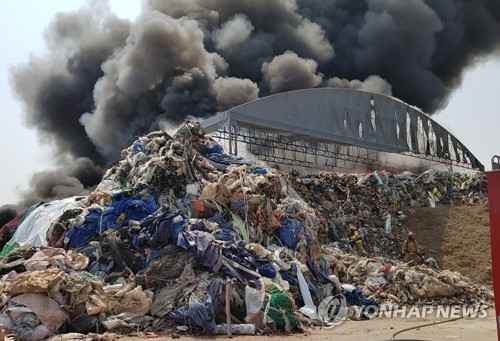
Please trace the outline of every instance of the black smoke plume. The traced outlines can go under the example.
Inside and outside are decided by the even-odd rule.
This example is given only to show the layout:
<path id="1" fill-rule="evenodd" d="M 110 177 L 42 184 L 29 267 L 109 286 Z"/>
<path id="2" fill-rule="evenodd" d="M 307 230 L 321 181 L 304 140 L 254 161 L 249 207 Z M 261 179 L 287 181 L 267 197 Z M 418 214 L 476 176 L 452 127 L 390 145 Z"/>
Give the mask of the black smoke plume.
<path id="1" fill-rule="evenodd" d="M 430 113 L 445 106 L 451 92 L 460 85 L 464 70 L 483 58 L 498 54 L 500 45 L 500 6 L 498 0 L 271 0 L 150 0 L 143 3 L 141 12 L 134 22 L 119 19 L 100 2 L 94 1 L 78 12 L 58 14 L 45 32 L 49 55 L 36 57 L 12 70 L 12 84 L 25 108 L 25 120 L 43 139 L 56 146 L 59 153 L 70 159 L 87 160 L 78 164 L 89 171 L 71 171 L 45 172 L 33 178 L 31 201 L 87 191 L 99 180 L 98 171 L 119 157 L 121 149 L 130 144 L 137 135 L 168 124 L 179 124 L 189 115 L 202 117 L 266 95 L 296 89 L 326 86 L 358 88 L 393 95 Z"/>
<path id="2" fill-rule="evenodd" d="M 4 206 L 0 206 L 0 228 L 18 215 L 17 208 L 12 205 L 2 205 Z"/>

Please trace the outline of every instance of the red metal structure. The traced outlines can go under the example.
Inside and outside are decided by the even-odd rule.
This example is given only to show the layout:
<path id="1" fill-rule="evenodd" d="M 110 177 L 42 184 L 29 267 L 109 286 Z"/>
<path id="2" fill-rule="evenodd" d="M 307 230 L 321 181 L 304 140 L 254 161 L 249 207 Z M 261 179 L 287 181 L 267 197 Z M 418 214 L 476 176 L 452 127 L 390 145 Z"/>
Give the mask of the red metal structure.
<path id="1" fill-rule="evenodd" d="M 500 156 L 494 156 L 492 159 L 492 171 L 487 172 L 487 184 L 489 208 L 490 230 L 490 240 L 491 246 L 492 266 L 493 282 L 495 297 L 495 307 L 497 327 L 497 336 L 499 341 L 500 341 Z"/>

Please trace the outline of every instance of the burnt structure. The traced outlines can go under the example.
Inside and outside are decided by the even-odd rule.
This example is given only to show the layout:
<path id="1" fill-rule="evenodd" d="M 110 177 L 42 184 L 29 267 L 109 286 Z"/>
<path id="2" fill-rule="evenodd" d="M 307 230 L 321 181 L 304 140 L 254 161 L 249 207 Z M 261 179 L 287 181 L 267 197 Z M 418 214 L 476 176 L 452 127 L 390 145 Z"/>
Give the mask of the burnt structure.
<path id="1" fill-rule="evenodd" d="M 424 112 L 393 97 L 359 90 L 335 88 L 314 88 L 283 93 L 262 98 L 240 105 L 216 115 L 202 122 L 202 126 L 219 138 L 228 142 L 230 154 L 238 154 L 238 142 L 243 142 L 251 152 L 261 159 L 269 162 L 316 168 L 354 168 L 358 163 L 389 168 L 397 168 L 398 156 L 417 158 L 441 164 L 484 171 L 484 167 L 472 153 L 454 136 Z"/>

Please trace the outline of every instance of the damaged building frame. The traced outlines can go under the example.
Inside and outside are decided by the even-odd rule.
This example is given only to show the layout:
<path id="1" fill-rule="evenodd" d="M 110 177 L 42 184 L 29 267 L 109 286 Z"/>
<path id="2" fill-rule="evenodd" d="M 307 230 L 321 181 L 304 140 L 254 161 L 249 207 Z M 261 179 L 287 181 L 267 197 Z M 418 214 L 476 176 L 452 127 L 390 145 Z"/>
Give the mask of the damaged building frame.
<path id="1" fill-rule="evenodd" d="M 202 122 L 203 128 L 217 138 L 228 141 L 230 154 L 238 155 L 238 142 L 243 142 L 248 150 L 262 160 L 279 164 L 330 169 L 353 168 L 357 165 L 362 164 L 392 168 L 402 166 L 402 158 L 413 159 L 417 158 L 445 165 L 484 171 L 484 167 L 474 155 L 453 135 L 422 111 L 393 97 L 359 90 L 334 88 L 317 88 L 292 91 L 258 99 L 221 112 Z"/>

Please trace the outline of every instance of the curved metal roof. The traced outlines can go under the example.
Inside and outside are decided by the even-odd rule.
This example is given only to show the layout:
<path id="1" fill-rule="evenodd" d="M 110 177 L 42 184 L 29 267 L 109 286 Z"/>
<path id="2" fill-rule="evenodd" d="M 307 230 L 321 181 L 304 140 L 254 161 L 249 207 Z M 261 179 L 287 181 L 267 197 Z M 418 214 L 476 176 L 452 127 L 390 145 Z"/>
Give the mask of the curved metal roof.
<path id="1" fill-rule="evenodd" d="M 412 154 L 419 157 L 434 158 L 484 171 L 484 167 L 478 160 L 457 138 L 419 109 L 392 97 L 360 90 L 337 88 L 313 88 L 282 93 L 262 98 L 240 105 L 218 114 L 202 122 L 202 126 L 209 132 L 232 126 L 255 129 L 265 132 L 304 140 L 351 145 L 393 153 Z"/>

